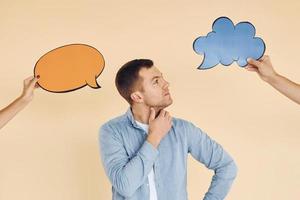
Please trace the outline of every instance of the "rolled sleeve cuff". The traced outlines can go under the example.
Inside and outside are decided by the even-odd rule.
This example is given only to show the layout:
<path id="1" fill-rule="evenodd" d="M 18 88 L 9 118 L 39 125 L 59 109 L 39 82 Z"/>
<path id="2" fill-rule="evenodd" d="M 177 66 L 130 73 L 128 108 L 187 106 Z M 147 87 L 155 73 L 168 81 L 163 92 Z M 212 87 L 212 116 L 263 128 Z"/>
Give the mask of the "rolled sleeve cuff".
<path id="1" fill-rule="evenodd" d="M 139 154 L 144 158 L 151 162 L 151 161 L 154 162 L 157 157 L 159 153 L 157 149 L 151 144 L 146 140 L 142 146 L 139 151 Z"/>

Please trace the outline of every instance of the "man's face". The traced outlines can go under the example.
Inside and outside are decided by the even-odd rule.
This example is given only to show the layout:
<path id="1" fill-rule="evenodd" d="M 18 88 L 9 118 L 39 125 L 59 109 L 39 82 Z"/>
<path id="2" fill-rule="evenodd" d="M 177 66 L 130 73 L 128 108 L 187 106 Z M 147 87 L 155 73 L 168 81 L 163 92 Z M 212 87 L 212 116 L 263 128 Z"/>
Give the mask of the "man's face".
<path id="1" fill-rule="evenodd" d="M 151 107 L 161 108 L 162 109 L 172 104 L 173 101 L 169 92 L 169 84 L 163 77 L 162 73 L 154 66 L 150 67 L 152 68 L 143 68 L 139 71 L 139 75 L 142 81 L 141 80 L 141 85 L 143 89 L 144 90 L 140 91 L 143 98 L 143 103 L 148 106 Z"/>

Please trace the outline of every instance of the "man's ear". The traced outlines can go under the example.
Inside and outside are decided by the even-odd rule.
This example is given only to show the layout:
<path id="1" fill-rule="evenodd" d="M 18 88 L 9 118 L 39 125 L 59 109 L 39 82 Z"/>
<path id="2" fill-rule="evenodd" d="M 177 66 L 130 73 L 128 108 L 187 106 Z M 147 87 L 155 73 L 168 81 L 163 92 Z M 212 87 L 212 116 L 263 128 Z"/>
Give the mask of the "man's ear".
<path id="1" fill-rule="evenodd" d="M 143 102 L 143 98 L 142 94 L 138 91 L 131 93 L 130 98 L 131 96 L 132 101 L 138 103 L 142 103 Z"/>

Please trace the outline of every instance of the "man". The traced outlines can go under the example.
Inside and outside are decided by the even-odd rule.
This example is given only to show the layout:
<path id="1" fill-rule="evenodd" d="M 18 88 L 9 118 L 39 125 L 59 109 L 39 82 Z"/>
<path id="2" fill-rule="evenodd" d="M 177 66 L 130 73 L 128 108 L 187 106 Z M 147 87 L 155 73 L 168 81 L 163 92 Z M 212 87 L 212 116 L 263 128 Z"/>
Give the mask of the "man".
<path id="1" fill-rule="evenodd" d="M 123 115 L 115 118 L 102 125 L 100 131 L 100 148 L 103 165 L 106 173 L 109 179 L 112 184 L 113 200 L 129 199 L 134 200 L 185 200 L 188 198 L 187 191 L 187 158 L 189 153 L 197 160 L 208 168 L 214 170 L 215 173 L 212 179 L 209 189 L 204 198 L 206 200 L 220 200 L 225 198 L 237 173 L 237 168 L 235 162 L 223 148 L 200 129 L 189 122 L 178 118 L 173 118 L 165 108 L 172 104 L 172 100 L 169 90 L 169 84 L 163 77 L 161 72 L 154 66 L 152 61 L 147 59 L 137 59 L 129 62 L 122 66 L 118 72 L 115 79 L 116 86 L 121 96 L 125 98 L 130 105 L 128 111 Z"/>
<path id="2" fill-rule="evenodd" d="M 1 110 L 0 111 L 0 129 L 5 125 L 19 112 L 32 100 L 33 96 L 33 92 L 35 88 L 39 88 L 38 87 L 37 83 L 38 79 L 37 77 L 31 77 L 33 76 L 26 78 L 23 82 L 23 91 L 21 95 L 10 104 L 6 107 Z"/>
<path id="3" fill-rule="evenodd" d="M 299 104 L 300 104 L 300 85 L 294 82 L 279 74 L 277 74 L 273 68 L 271 61 L 269 57 L 270 56 L 263 56 L 259 61 L 253 60 L 255 59 L 250 59 L 248 60 L 248 64 L 246 68 L 248 71 L 252 71 L 257 73 L 260 77 L 263 80 L 268 83 L 281 93 L 286 96 L 290 99 Z"/>

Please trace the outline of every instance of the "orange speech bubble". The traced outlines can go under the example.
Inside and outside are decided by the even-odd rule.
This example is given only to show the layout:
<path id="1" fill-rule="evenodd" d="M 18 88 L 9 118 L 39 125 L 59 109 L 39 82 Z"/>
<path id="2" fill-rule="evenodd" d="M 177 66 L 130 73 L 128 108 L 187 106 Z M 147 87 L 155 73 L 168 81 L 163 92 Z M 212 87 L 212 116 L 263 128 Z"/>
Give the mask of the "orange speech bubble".
<path id="1" fill-rule="evenodd" d="M 40 58 L 37 62 L 34 68 L 34 75 L 39 77 L 38 83 L 40 87 L 48 91 L 60 93 L 73 91 L 81 88 L 87 85 L 95 89 L 100 88 L 96 80 L 98 76 L 102 73 L 105 63 L 104 59 L 102 55 L 98 50 L 91 46 L 83 44 L 70 44 L 55 49 L 47 53 Z"/>

